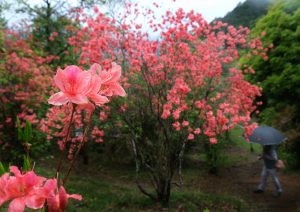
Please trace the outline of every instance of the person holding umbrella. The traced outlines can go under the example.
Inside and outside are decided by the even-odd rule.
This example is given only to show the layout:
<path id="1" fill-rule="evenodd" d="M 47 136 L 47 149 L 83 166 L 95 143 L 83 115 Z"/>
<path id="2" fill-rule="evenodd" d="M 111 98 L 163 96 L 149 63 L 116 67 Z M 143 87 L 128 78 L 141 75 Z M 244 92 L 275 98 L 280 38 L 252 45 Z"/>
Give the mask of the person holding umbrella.
<path id="1" fill-rule="evenodd" d="M 278 159 L 277 153 L 274 145 L 277 145 L 283 142 L 287 139 L 282 133 L 272 127 L 268 126 L 262 126 L 255 128 L 253 132 L 249 137 L 249 141 L 263 145 L 263 150 L 262 155 L 257 159 L 263 159 L 264 161 L 264 165 L 262 170 L 260 179 L 260 183 L 254 193 L 263 193 L 265 188 L 268 176 L 269 175 L 271 175 L 273 182 L 275 186 L 276 190 L 273 194 L 274 197 L 278 197 L 281 196 L 282 192 L 282 188 L 278 177 L 276 172 L 276 168 L 275 166 Z"/>
<path id="2" fill-rule="evenodd" d="M 263 193 L 265 188 L 268 176 L 269 175 L 271 175 L 273 182 L 275 186 L 276 190 L 273 194 L 274 197 L 278 197 L 281 196 L 282 192 L 282 188 L 278 177 L 276 172 L 276 168 L 275 165 L 278 159 L 277 153 L 274 146 L 270 145 L 267 145 L 263 146 L 263 152 L 261 156 L 257 158 L 260 160 L 263 159 L 264 161 L 264 165 L 261 173 L 260 182 L 257 189 L 253 191 L 255 192 L 253 193 Z"/>

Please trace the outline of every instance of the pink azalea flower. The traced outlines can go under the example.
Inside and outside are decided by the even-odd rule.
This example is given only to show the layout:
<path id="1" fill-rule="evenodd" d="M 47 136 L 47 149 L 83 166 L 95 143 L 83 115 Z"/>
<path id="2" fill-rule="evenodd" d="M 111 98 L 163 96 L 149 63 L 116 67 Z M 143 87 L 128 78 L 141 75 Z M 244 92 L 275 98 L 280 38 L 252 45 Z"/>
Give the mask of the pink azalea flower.
<path id="1" fill-rule="evenodd" d="M 50 194 L 47 199 L 48 208 L 49 212 L 63 212 L 67 206 L 68 202 L 68 199 L 71 198 L 79 200 L 82 200 L 82 196 L 81 195 L 73 194 L 67 194 L 63 186 L 60 186 L 59 190 L 57 193 L 57 189 Z"/>
<path id="2" fill-rule="evenodd" d="M 84 104 L 88 103 L 88 99 L 86 94 L 91 82 L 91 73 L 87 71 L 82 71 L 79 67 L 72 65 L 71 66 L 67 66 L 64 70 L 58 69 L 57 73 L 54 78 L 55 83 L 61 91 L 57 93 L 53 95 L 52 95 L 48 101 L 48 103 L 55 105 L 62 105 L 68 103 L 66 102 L 71 102 L 77 104 Z"/>
<path id="3" fill-rule="evenodd" d="M 120 84 L 121 70 L 121 66 L 117 65 L 116 63 L 112 63 L 111 66 L 112 66 L 110 69 L 106 70 L 102 70 L 101 66 L 98 64 L 93 64 L 90 70 L 95 73 L 97 73 L 97 71 L 102 83 L 100 91 L 100 94 L 107 96 L 111 96 L 115 95 L 120 96 L 125 96 L 126 94 L 125 90 L 124 90 Z"/>
<path id="4" fill-rule="evenodd" d="M 3 174 L 0 178 L 0 206 L 9 199 L 9 197 L 6 191 L 6 189 L 9 179 L 9 175 L 10 174 L 7 173 Z"/>
<path id="5" fill-rule="evenodd" d="M 215 138 L 211 138 L 209 139 L 211 144 L 217 144 L 217 139 Z"/>
<path id="6" fill-rule="evenodd" d="M 86 93 L 87 93 L 87 95 L 96 105 L 100 106 L 108 102 L 109 101 L 107 97 L 100 94 L 100 89 L 102 85 L 102 81 L 100 77 L 97 74 L 94 67 L 95 65 L 95 63 L 89 71 L 88 71 L 91 75 L 92 77 L 90 82 L 89 87 Z"/>
<path id="7" fill-rule="evenodd" d="M 9 178 L 6 185 L 5 190 L 7 200 L 13 199 L 9 205 L 8 212 L 20 212 L 24 211 L 25 207 L 26 206 L 33 209 L 38 209 L 43 207 L 45 200 L 46 199 L 40 196 L 43 182 L 45 181 L 45 178 L 37 176 L 32 170 L 23 175 L 21 173 L 17 167 L 13 166 L 9 169 L 14 175 Z"/>
<path id="8" fill-rule="evenodd" d="M 193 140 L 194 138 L 194 134 L 190 133 L 188 136 L 188 140 Z"/>
<path id="9" fill-rule="evenodd" d="M 189 126 L 189 122 L 185 120 L 182 122 L 182 126 L 185 127 Z"/>

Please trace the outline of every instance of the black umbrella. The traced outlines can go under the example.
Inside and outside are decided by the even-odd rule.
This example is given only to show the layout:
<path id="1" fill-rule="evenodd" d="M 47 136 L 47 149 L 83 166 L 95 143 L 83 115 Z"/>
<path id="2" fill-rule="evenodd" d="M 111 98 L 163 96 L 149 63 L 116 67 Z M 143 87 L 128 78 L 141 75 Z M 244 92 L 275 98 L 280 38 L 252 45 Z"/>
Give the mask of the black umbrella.
<path id="1" fill-rule="evenodd" d="M 268 126 L 258 126 L 260 127 L 255 128 L 253 132 L 249 137 L 250 142 L 258 143 L 264 145 L 277 145 L 283 142 L 288 138 L 279 131 L 277 130 L 272 127 Z"/>

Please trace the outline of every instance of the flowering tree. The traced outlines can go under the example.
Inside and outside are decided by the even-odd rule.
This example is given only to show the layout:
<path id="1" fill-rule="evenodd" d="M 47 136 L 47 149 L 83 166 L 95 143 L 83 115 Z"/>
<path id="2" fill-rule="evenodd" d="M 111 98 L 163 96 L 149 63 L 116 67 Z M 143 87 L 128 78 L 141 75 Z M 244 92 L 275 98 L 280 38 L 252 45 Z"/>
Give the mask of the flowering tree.
<path id="1" fill-rule="evenodd" d="M 17 127 L 16 120 L 18 117 L 21 121 L 21 126 L 25 125 L 26 120 L 30 122 L 33 126 L 33 129 L 37 129 L 40 117 L 44 114 L 47 107 L 44 102 L 51 85 L 51 70 L 47 64 L 48 62 L 52 60 L 52 57 L 48 57 L 44 58 L 35 53 L 29 46 L 27 41 L 22 38 L 19 34 L 11 31 L 5 31 L 5 35 L 3 38 L 3 46 L 0 55 L 0 132 L 1 160 L 9 160 L 11 161 L 21 153 L 23 148 L 17 137 Z M 41 148 L 43 144 L 39 142 L 35 142 L 38 138 L 35 134 L 35 139 L 32 144 L 32 148 Z M 4 158 L 5 154 L 8 158 Z M 3 150 L 6 154 L 2 153 Z"/>
<path id="2" fill-rule="evenodd" d="M 77 51 L 81 53 L 81 64 L 90 64 L 96 61 L 103 61 L 104 66 L 112 61 L 117 61 L 122 65 L 125 77 L 123 79 L 128 95 L 126 103 L 118 102 L 110 105 L 122 122 L 122 130 L 130 139 L 136 159 L 137 177 L 137 183 L 140 190 L 146 195 L 163 203 L 169 202 L 172 179 L 184 153 L 185 144 L 189 141 L 208 142 L 215 144 L 223 133 L 232 129 L 238 124 L 243 124 L 245 131 L 245 136 L 249 135 L 256 124 L 250 124 L 250 116 L 256 107 L 253 103 L 254 99 L 260 95 L 260 88 L 244 80 L 243 70 L 236 68 L 240 56 L 239 49 L 244 49 L 250 47 L 257 53 L 264 51 L 258 39 L 252 41 L 248 39 L 249 29 L 241 27 L 237 29 L 217 21 L 211 25 L 204 20 L 201 15 L 193 12 L 186 13 L 180 9 L 175 14 L 169 11 L 163 17 L 161 23 L 156 22 L 152 19 L 148 20 L 149 27 L 154 31 L 160 31 L 159 40 L 150 39 L 148 34 L 143 32 L 140 25 L 125 18 L 120 21 L 107 18 L 95 8 L 98 14 L 96 18 L 83 17 L 87 26 L 78 32 L 76 37 L 70 39 L 71 44 L 77 47 Z M 141 167 L 145 167 L 150 174 L 152 184 L 155 190 L 155 194 L 149 192 L 138 182 L 138 173 Z M 130 4 L 125 17 L 138 17 L 139 11 Z M 147 10 L 145 15 L 152 17 L 153 11 Z M 245 71 L 255 72 L 251 67 L 246 67 Z"/>
<path id="3" fill-rule="evenodd" d="M 5 173 L 0 177 L 0 206 L 6 202 L 11 200 L 8 210 L 9 212 L 18 211 L 24 211 L 26 206 L 30 208 L 37 209 L 44 207 L 49 211 L 57 212 L 58 211 L 64 211 L 67 205 L 68 198 L 72 198 L 80 200 L 83 198 L 79 195 L 71 195 L 67 194 L 63 186 L 66 184 L 68 177 L 74 165 L 76 159 L 86 140 L 93 113 L 95 106 L 101 106 L 109 101 L 108 97 L 115 95 L 126 96 L 125 92 L 118 82 L 121 74 L 121 67 L 112 62 L 110 69 L 103 69 L 99 64 L 94 64 L 88 71 L 84 71 L 80 68 L 76 66 L 68 66 L 63 70 L 59 68 L 54 78 L 54 82 L 60 90 L 49 98 L 48 103 L 59 106 L 68 104 L 72 108 L 63 141 L 61 145 L 62 155 L 58 164 L 57 169 L 56 178 L 47 180 L 43 177 L 37 176 L 32 170 L 22 174 L 17 167 L 11 166 L 9 171 L 15 175 L 11 176 L 3 170 L 2 162 L 0 165 L 0 170 Z M 88 120 L 81 138 L 77 146 L 77 150 L 72 159 L 70 166 L 59 187 L 57 185 L 59 174 L 64 157 L 63 153 L 66 148 L 66 144 L 69 139 L 70 131 L 76 109 L 77 106 L 88 111 Z"/>

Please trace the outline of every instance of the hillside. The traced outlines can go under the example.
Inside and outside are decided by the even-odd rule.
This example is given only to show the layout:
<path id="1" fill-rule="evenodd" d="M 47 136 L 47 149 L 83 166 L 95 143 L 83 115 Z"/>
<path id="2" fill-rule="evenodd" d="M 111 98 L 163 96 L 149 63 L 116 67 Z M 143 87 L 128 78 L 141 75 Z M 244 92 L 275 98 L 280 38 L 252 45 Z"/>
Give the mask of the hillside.
<path id="1" fill-rule="evenodd" d="M 267 13 L 268 6 L 270 5 L 271 0 L 246 0 L 246 1 L 242 3 L 240 2 L 232 11 L 228 13 L 222 18 L 218 18 L 215 20 L 220 20 L 220 21 L 228 23 L 233 26 L 237 27 L 241 25 L 243 26 L 250 27 L 261 17 Z"/>

